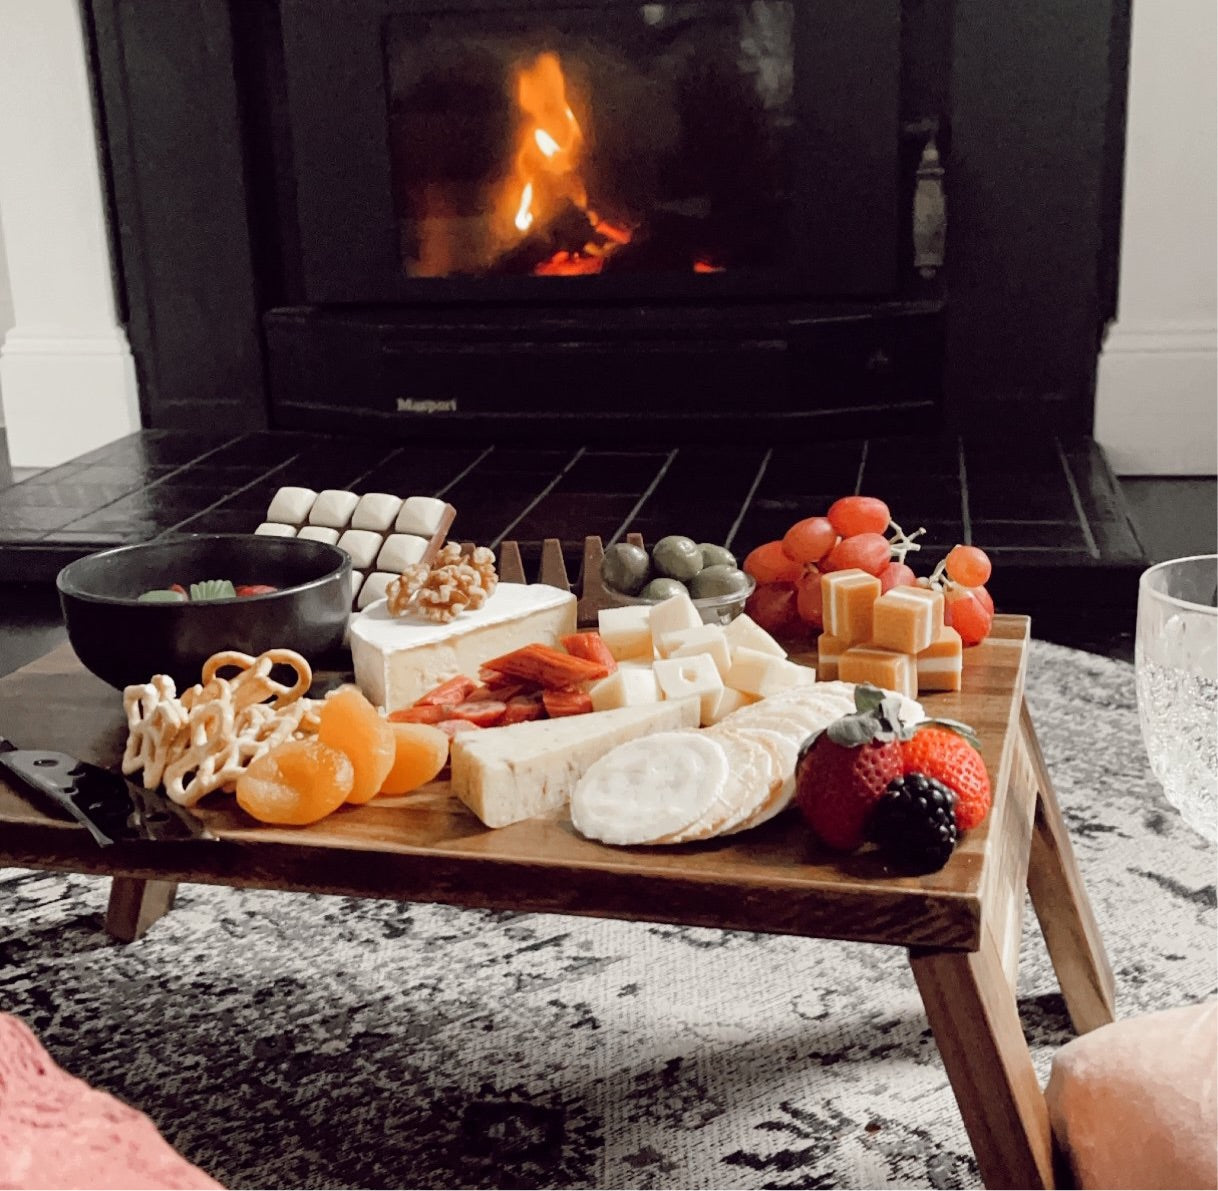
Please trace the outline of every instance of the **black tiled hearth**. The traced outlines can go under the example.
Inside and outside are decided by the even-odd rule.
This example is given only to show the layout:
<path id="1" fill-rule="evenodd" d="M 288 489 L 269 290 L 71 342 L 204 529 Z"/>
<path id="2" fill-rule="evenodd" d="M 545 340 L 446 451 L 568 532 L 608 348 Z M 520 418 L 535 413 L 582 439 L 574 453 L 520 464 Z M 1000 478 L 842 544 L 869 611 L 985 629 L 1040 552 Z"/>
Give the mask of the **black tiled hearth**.
<path id="1" fill-rule="evenodd" d="M 291 432 L 265 432 L 229 437 L 146 430 L 0 490 L 0 579 L 7 582 L 47 581 L 66 561 L 94 550 L 179 533 L 253 530 L 280 485 L 442 495 L 459 509 L 454 536 L 492 545 L 507 537 L 519 540 L 527 563 L 546 536 L 560 538 L 575 574 L 584 534 L 600 534 L 607 542 L 635 530 L 649 540 L 674 531 L 725 543 L 741 553 L 782 533 L 793 520 L 820 512 L 837 496 L 858 490 L 885 498 L 906 530 L 922 525 L 928 530 L 917 568 L 921 573 L 957 541 L 974 541 L 992 553 L 996 571 L 990 587 L 1000 606 L 1035 612 L 1068 602 L 1128 613 L 1136 598 L 1136 576 L 1146 561 L 1114 477 L 1094 443 L 1048 440 L 1019 447 L 954 439 L 891 439 L 828 443 L 814 451 L 788 446 L 599 449 L 593 445 L 563 450 L 471 446 L 422 447 Z"/>

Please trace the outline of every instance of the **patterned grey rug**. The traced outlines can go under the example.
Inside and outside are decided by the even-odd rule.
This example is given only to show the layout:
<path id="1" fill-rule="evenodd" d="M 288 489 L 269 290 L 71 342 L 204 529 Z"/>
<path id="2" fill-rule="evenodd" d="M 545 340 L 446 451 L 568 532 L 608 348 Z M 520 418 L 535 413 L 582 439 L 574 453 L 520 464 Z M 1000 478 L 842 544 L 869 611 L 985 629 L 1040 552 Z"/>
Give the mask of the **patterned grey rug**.
<path id="1" fill-rule="evenodd" d="M 176 909 L 135 946 L 110 945 L 99 932 L 106 887 L 96 879 L 0 871 L 0 1008 L 25 1018 L 64 1067 L 148 1112 L 183 1153 L 230 1187 L 874 1188 L 978 1186 L 979 1176 L 902 951 L 897 949 L 538 915 L 516 915 L 193 886 L 182 888 Z M 1197 1001 L 1215 990 L 1215 853 L 1167 806 L 1149 774 L 1139 741 L 1131 666 L 1037 642 L 1029 696 L 1117 977 L 1121 1016 Z M 1019 997 L 1039 1074 L 1072 1033 L 1030 909 Z"/>

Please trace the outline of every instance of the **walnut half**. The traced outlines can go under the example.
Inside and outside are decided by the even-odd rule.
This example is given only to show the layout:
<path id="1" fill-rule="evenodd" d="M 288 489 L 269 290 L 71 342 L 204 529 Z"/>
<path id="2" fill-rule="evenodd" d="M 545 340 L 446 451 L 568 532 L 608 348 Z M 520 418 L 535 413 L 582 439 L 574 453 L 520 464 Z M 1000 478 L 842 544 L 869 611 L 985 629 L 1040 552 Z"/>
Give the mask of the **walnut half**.
<path id="1" fill-rule="evenodd" d="M 481 608 L 498 584 L 494 553 L 486 547 L 475 547 L 468 556 L 463 556 L 458 543 L 448 542 L 437 554 L 432 563 L 418 563 L 407 567 L 399 578 L 390 583 L 386 592 L 388 609 L 392 615 L 399 616 L 414 612 L 437 622 L 450 622 L 463 611 Z"/>

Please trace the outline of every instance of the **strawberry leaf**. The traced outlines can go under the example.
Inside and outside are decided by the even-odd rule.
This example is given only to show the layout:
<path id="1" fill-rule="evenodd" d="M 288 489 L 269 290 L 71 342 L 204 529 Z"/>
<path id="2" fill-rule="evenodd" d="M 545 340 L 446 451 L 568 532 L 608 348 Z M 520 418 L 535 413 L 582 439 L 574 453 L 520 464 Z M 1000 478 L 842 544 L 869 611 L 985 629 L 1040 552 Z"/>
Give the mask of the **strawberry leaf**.
<path id="1" fill-rule="evenodd" d="M 885 691 L 869 683 L 861 683 L 856 686 L 855 693 L 856 711 L 861 714 L 871 713 L 882 706 L 886 698 Z"/>
<path id="2" fill-rule="evenodd" d="M 874 714 L 861 712 L 842 717 L 830 724 L 825 732 L 829 739 L 840 746 L 850 748 L 858 747 L 877 739 L 878 723 Z"/>

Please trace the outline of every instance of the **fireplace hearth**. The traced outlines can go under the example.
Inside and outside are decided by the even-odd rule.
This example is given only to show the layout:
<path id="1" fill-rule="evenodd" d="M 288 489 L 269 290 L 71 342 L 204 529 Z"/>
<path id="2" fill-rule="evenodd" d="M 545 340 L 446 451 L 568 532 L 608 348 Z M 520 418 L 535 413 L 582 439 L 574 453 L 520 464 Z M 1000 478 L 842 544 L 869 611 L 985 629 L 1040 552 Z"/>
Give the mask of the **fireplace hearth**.
<path id="1" fill-rule="evenodd" d="M 1097 347 L 1114 307 L 1127 0 L 1035 0 L 1014 10 L 930 0 L 675 0 L 203 0 L 190 6 L 87 0 L 103 147 L 110 183 L 119 274 L 148 428 L 365 432 L 418 442 L 574 443 L 817 440 L 891 433 L 1089 434 Z"/>

